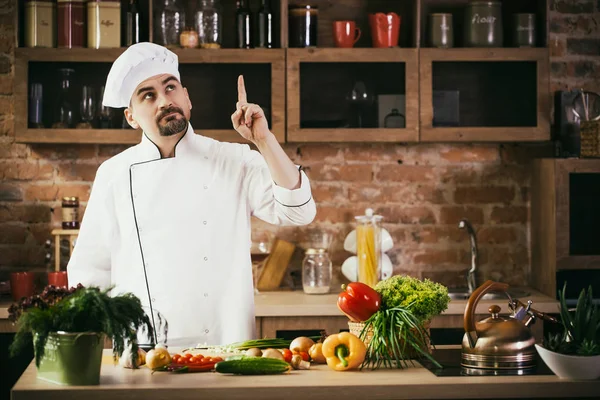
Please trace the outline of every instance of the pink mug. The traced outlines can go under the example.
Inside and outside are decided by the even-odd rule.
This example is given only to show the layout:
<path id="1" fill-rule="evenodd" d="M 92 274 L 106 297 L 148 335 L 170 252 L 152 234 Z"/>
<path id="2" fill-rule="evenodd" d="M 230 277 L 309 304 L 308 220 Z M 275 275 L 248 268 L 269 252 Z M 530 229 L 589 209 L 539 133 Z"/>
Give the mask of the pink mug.
<path id="1" fill-rule="evenodd" d="M 13 301 L 18 301 L 24 297 L 29 297 L 35 294 L 35 274 L 32 272 L 15 272 L 10 275 L 11 290 Z"/>
<path id="2" fill-rule="evenodd" d="M 55 272 L 48 272 L 48 284 L 53 286 L 67 288 L 68 286 L 68 281 L 67 272 L 65 271 L 57 271 Z"/>

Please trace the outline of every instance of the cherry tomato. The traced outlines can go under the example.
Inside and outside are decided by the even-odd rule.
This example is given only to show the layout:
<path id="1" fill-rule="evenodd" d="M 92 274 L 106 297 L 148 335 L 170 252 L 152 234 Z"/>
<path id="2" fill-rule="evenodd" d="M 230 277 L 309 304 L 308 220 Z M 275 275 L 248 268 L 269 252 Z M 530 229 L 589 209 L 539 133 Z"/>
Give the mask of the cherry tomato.
<path id="1" fill-rule="evenodd" d="M 285 361 L 289 363 L 290 362 L 291 362 L 293 354 L 291 350 L 289 349 L 284 349 L 282 350 L 282 354 L 283 356 Z"/>
<path id="2" fill-rule="evenodd" d="M 189 360 L 189 359 L 193 357 L 193 354 L 189 353 L 187 353 L 182 357 L 184 357 Z"/>
<path id="3" fill-rule="evenodd" d="M 192 356 L 192 357 L 188 359 L 188 363 L 192 364 L 196 364 L 199 359 L 195 356 Z"/>
<path id="4" fill-rule="evenodd" d="M 180 357 L 181 356 L 177 354 L 173 356 L 172 356 L 171 360 L 173 361 L 171 362 L 177 364 L 179 361 Z"/>

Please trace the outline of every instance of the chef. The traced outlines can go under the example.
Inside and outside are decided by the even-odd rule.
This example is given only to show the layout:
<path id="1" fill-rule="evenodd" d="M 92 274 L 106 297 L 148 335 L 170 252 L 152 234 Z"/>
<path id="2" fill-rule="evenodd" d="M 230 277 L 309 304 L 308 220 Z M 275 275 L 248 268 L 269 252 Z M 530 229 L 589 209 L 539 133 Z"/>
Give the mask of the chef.
<path id="1" fill-rule="evenodd" d="M 68 265 L 69 285 L 114 287 L 112 294 L 131 292 L 140 298 L 158 331 L 156 341 L 173 346 L 184 346 L 200 344 L 217 345 L 252 339 L 255 335 L 254 293 L 250 253 L 251 215 L 275 225 L 306 225 L 313 220 L 316 210 L 308 178 L 287 156 L 269 129 L 263 110 L 257 105 L 248 102 L 243 77 L 238 77 L 238 101 L 231 118 L 234 129 L 244 138 L 252 142 L 259 151 L 253 150 L 247 145 L 221 142 L 195 134 L 189 121 L 192 107 L 188 92 L 180 80 L 177 55 L 162 46 L 150 43 L 140 43 L 131 46 L 114 62 L 107 78 L 103 106 L 125 108 L 125 117 L 132 127 L 143 131 L 141 142 L 104 162 L 98 169 L 73 253 Z M 159 315 L 168 321 L 168 337 L 159 326 Z"/>

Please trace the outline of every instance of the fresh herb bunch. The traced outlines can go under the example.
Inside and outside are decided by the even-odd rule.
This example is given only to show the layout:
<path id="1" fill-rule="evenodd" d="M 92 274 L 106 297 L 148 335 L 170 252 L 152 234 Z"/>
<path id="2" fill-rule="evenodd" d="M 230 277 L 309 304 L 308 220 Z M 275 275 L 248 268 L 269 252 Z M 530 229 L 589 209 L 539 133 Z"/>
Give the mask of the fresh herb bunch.
<path id="1" fill-rule="evenodd" d="M 427 279 L 421 280 L 405 275 L 395 275 L 385 280 L 378 282 L 374 289 L 380 294 L 382 301 L 382 309 L 402 308 L 410 311 L 419 321 L 424 322 L 441 313 L 447 309 L 450 299 L 448 295 L 448 290 L 445 286 Z"/>
<path id="2" fill-rule="evenodd" d="M 556 334 L 549 333 L 546 337 L 543 345 L 549 350 L 563 354 L 587 356 L 600 355 L 600 310 L 598 306 L 593 303 L 593 297 L 591 284 L 586 292 L 584 288 L 580 293 L 575 310 L 570 312 L 565 300 L 566 286 L 566 281 L 562 290 L 559 294 L 560 308 L 560 317 L 562 325 L 562 331 Z"/>
<path id="3" fill-rule="evenodd" d="M 63 298 L 55 304 L 48 307 L 37 307 L 26 310 L 17 321 L 18 330 L 10 349 L 11 355 L 15 356 L 27 346 L 31 346 L 33 333 L 37 337 L 33 342 L 36 360 L 38 366 L 44 354 L 45 345 L 50 334 L 57 331 L 72 332 L 87 332 L 104 333 L 113 340 L 113 354 L 115 359 L 123 354 L 127 341 L 131 347 L 131 361 L 133 365 L 137 365 L 138 350 L 138 332 L 147 333 L 150 339 L 153 335 L 153 327 L 149 317 L 145 313 L 138 297 L 130 293 L 124 294 L 112 297 L 108 294 L 113 288 L 102 290 L 96 287 L 81 287 L 73 293 Z"/>
<path id="4" fill-rule="evenodd" d="M 367 347 L 367 354 L 361 368 L 368 367 L 376 369 L 382 366 L 392 368 L 395 361 L 397 369 L 408 366 L 408 352 L 416 353 L 418 358 L 427 358 L 435 365 L 441 369 L 441 365 L 429 354 L 427 343 L 429 338 L 427 331 L 423 328 L 422 323 L 408 308 L 396 307 L 378 311 L 367 320 L 359 337 L 364 341 L 371 330 L 372 337 Z"/>
<path id="5" fill-rule="evenodd" d="M 59 287 L 51 285 L 46 286 L 41 294 L 21 298 L 18 302 L 13 304 L 8 308 L 9 316 L 9 320 L 13 323 L 17 321 L 24 312 L 32 308 L 46 309 L 52 306 L 65 297 L 72 294 L 77 290 L 83 287 L 80 283 L 77 287 L 66 288 L 64 287 Z"/>

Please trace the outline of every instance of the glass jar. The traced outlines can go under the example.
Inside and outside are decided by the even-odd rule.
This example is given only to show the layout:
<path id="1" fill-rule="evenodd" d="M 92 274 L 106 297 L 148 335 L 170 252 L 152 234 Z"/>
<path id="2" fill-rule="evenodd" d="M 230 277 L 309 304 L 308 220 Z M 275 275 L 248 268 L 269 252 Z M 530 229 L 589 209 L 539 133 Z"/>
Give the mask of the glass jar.
<path id="1" fill-rule="evenodd" d="M 42 1 L 27 1 L 25 5 L 25 47 L 43 47 L 50 48 L 55 46 L 55 5 L 53 1 L 48 0 Z"/>
<path id="2" fill-rule="evenodd" d="M 405 128 L 405 116 L 400 113 L 398 109 L 395 108 L 391 110 L 391 111 L 384 119 L 384 127 L 387 128 Z"/>
<path id="3" fill-rule="evenodd" d="M 180 46 L 184 48 L 196 48 L 198 45 L 198 34 L 193 27 L 186 27 L 180 36 Z"/>
<path id="4" fill-rule="evenodd" d="M 79 0 L 58 0 L 57 24 L 58 38 L 57 48 L 81 48 L 85 46 L 85 16 L 86 12 L 85 7 L 85 1 Z"/>
<path id="5" fill-rule="evenodd" d="M 310 248 L 305 251 L 305 256 L 302 265 L 302 275 L 303 289 L 306 294 L 324 294 L 329 293 L 332 277 L 332 263 L 326 249 L 316 249 Z"/>
<path id="6" fill-rule="evenodd" d="M 301 48 L 308 47 L 313 47 L 317 46 L 317 39 L 318 7 L 310 5 L 291 5 L 288 7 L 289 19 L 289 47 Z"/>
<path id="7" fill-rule="evenodd" d="M 64 197 L 62 200 L 62 229 L 79 229 L 79 201 L 78 197 Z"/>
<path id="8" fill-rule="evenodd" d="M 97 49 L 100 48 L 116 48 L 120 47 L 121 41 L 121 6 L 120 1 L 92 0 L 87 4 L 88 28 L 88 47 Z"/>
<path id="9" fill-rule="evenodd" d="M 464 26 L 465 32 L 464 34 L 466 47 L 503 47 L 503 28 L 501 3 L 497 1 L 473 1 L 466 6 Z"/>
<path id="10" fill-rule="evenodd" d="M 177 0 L 162 0 L 155 13 L 154 26 L 154 42 L 169 48 L 175 48 L 179 47 L 180 41 L 180 36 L 185 24 L 185 12 Z"/>
<path id="11" fill-rule="evenodd" d="M 59 70 L 62 76 L 61 79 L 61 85 L 56 105 L 56 112 L 54 120 L 53 128 L 65 129 L 74 127 L 75 119 L 75 110 L 74 106 L 75 102 L 73 97 L 72 82 L 73 75 L 75 71 L 69 68 L 63 68 Z"/>
<path id="12" fill-rule="evenodd" d="M 199 46 L 202 48 L 220 48 L 222 44 L 222 8 L 219 0 L 202 0 L 198 9 L 195 14 L 194 22 L 199 38 Z"/>
<path id="13" fill-rule="evenodd" d="M 43 87 L 41 83 L 32 83 L 30 87 L 29 108 L 29 128 L 45 128 L 42 121 L 43 113 Z"/>
<path id="14" fill-rule="evenodd" d="M 358 266 L 358 281 L 373 287 L 381 280 L 382 269 L 381 232 L 381 226 L 382 216 L 373 214 L 373 210 L 368 208 L 363 216 L 354 217 L 357 221 L 356 233 Z"/>

